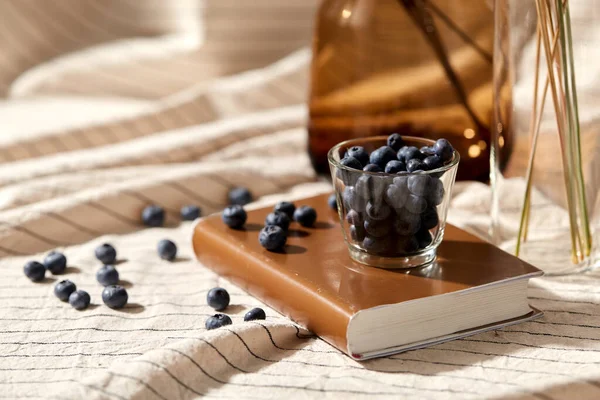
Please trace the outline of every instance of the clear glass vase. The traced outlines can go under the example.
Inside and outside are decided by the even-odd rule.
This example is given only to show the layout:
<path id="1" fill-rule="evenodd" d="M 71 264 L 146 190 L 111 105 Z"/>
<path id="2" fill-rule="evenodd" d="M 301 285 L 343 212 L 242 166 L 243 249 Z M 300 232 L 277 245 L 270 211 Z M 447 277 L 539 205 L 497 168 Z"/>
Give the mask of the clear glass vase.
<path id="1" fill-rule="evenodd" d="M 577 2 L 561 0 L 496 0 L 495 21 L 494 122 L 491 158 L 491 180 L 493 191 L 492 214 L 492 234 L 496 244 L 551 274 L 572 273 L 598 267 L 600 262 L 600 84 L 597 49 L 600 44 L 600 0 Z"/>

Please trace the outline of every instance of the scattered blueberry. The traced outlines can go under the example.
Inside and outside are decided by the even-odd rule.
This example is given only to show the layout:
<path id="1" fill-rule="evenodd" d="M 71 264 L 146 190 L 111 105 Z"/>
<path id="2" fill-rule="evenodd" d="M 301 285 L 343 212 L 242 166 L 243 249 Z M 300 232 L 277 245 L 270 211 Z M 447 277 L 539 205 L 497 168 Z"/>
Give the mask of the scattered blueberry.
<path id="1" fill-rule="evenodd" d="M 264 227 L 259 234 L 259 241 L 262 246 L 266 249 L 272 251 L 278 250 L 282 248 L 285 244 L 287 240 L 287 236 L 286 232 L 281 227 L 274 225 L 269 225 Z"/>
<path id="2" fill-rule="evenodd" d="M 385 173 L 394 174 L 401 172 L 406 171 L 406 166 L 404 162 L 396 160 L 389 161 L 385 168 Z"/>
<path id="3" fill-rule="evenodd" d="M 414 158 L 407 162 L 406 167 L 407 171 L 412 173 L 420 170 L 424 170 L 424 165 L 422 161 L 418 159 Z"/>
<path id="4" fill-rule="evenodd" d="M 116 260 L 117 254 L 115 249 L 111 244 L 105 243 L 95 248 L 95 257 L 99 260 L 104 264 L 114 264 Z"/>
<path id="5" fill-rule="evenodd" d="M 392 133 L 387 139 L 387 145 L 393 149 L 396 152 L 400 150 L 400 148 L 404 146 L 404 141 L 401 135 L 397 133 Z"/>
<path id="6" fill-rule="evenodd" d="M 412 175 L 408 177 L 408 188 L 411 193 L 418 196 L 424 196 L 428 191 L 430 187 L 431 177 L 425 174 L 421 174 L 419 175 Z"/>
<path id="7" fill-rule="evenodd" d="M 433 146 L 435 153 L 440 157 L 443 162 L 448 162 L 453 158 L 454 150 L 452 146 L 447 139 L 438 139 Z"/>
<path id="8" fill-rule="evenodd" d="M 177 247 L 175 243 L 167 239 L 163 239 L 158 242 L 157 247 L 157 251 L 161 259 L 165 260 L 172 261 L 176 258 L 177 254 Z"/>
<path id="9" fill-rule="evenodd" d="M 105 304 L 109 307 L 114 309 L 118 309 L 124 307 L 128 300 L 128 294 L 126 290 L 122 286 L 114 285 L 106 286 L 102 292 L 102 299 Z"/>
<path id="10" fill-rule="evenodd" d="M 224 314 L 218 313 L 208 318 L 205 323 L 205 327 L 207 330 L 211 330 L 219 328 L 227 325 L 231 325 L 232 321 L 230 317 Z"/>
<path id="11" fill-rule="evenodd" d="M 193 221 L 201 216 L 201 209 L 198 207 L 194 205 L 186 205 L 181 208 L 180 213 L 181 219 L 185 221 Z"/>
<path id="12" fill-rule="evenodd" d="M 227 308 L 230 303 L 230 296 L 226 289 L 220 287 L 216 287 L 209 290 L 207 294 L 207 301 L 208 305 L 217 311 L 221 311 Z"/>
<path id="13" fill-rule="evenodd" d="M 359 161 L 363 166 L 368 164 L 369 162 L 369 155 L 368 153 L 363 147 L 359 146 L 356 146 L 352 147 L 347 150 L 344 158 L 348 157 L 352 157 Z"/>
<path id="14" fill-rule="evenodd" d="M 243 227 L 247 219 L 247 215 L 245 211 L 241 205 L 233 205 L 225 208 L 222 214 L 222 221 L 228 226 L 233 229 L 239 229 Z"/>
<path id="15" fill-rule="evenodd" d="M 355 158 L 350 156 L 351 157 L 342 158 L 344 159 L 340 160 L 340 164 L 346 167 L 359 170 L 362 170 L 363 167 L 361 163 Z"/>
<path id="16" fill-rule="evenodd" d="M 42 264 L 36 261 L 29 261 L 24 266 L 24 273 L 30 280 L 34 282 L 38 282 L 43 281 L 45 277 L 46 267 Z"/>
<path id="17" fill-rule="evenodd" d="M 363 169 L 363 171 L 367 172 L 371 172 L 376 173 L 383 172 L 383 169 L 376 164 L 367 164 Z"/>
<path id="18" fill-rule="evenodd" d="M 97 281 L 103 286 L 116 285 L 119 281 L 119 274 L 115 267 L 111 265 L 105 265 L 99 269 L 96 274 Z"/>
<path id="19" fill-rule="evenodd" d="M 328 204 L 331 209 L 337 211 L 337 197 L 335 193 L 332 193 L 328 198 Z"/>
<path id="20" fill-rule="evenodd" d="M 439 168 L 443 166 L 443 163 L 440 157 L 436 155 L 432 155 L 425 158 L 423 161 L 424 166 L 425 170 L 433 170 Z"/>
<path id="21" fill-rule="evenodd" d="M 86 309 L 89 305 L 91 300 L 90 296 L 86 291 L 80 290 L 76 290 L 69 295 L 68 300 L 70 305 L 77 310 L 81 310 Z"/>
<path id="22" fill-rule="evenodd" d="M 293 218 L 293 214 L 296 208 L 296 207 L 293 202 L 281 201 L 283 202 L 279 202 L 275 205 L 274 210 L 275 211 L 283 212 L 284 213 L 291 219 Z"/>
<path id="23" fill-rule="evenodd" d="M 384 169 L 388 162 L 396 159 L 396 153 L 391 147 L 387 146 L 383 146 L 371 152 L 370 159 L 370 163 L 378 165 L 380 168 Z"/>
<path id="24" fill-rule="evenodd" d="M 264 310 L 260 308 L 253 308 L 245 314 L 244 319 L 244 321 L 263 320 L 267 319 L 266 318 L 266 314 Z"/>
<path id="25" fill-rule="evenodd" d="M 67 260 L 64 254 L 57 252 L 53 251 L 46 256 L 43 263 L 46 269 L 50 272 L 55 275 L 64 273 L 67 264 Z"/>
<path id="26" fill-rule="evenodd" d="M 426 230 L 432 229 L 438 225 L 439 223 L 439 217 L 437 211 L 435 207 L 431 207 L 427 209 L 422 213 L 421 218 L 423 228 L 428 229 Z"/>
<path id="27" fill-rule="evenodd" d="M 151 227 L 159 227 L 164 224 L 165 216 L 164 210 L 159 206 L 155 205 L 151 205 L 144 208 L 142 212 L 142 220 L 145 225 Z"/>
<path id="28" fill-rule="evenodd" d="M 243 206 L 253 201 L 253 196 L 247 188 L 241 187 L 237 187 L 232 189 L 228 192 L 228 200 L 230 205 L 238 205 Z"/>
<path id="29" fill-rule="evenodd" d="M 287 214 L 282 212 L 276 211 L 275 212 L 268 214 L 265 220 L 265 225 L 267 226 L 274 225 L 279 227 L 285 231 L 289 230 L 290 219 Z"/>
<path id="30" fill-rule="evenodd" d="M 69 296 L 76 291 L 76 285 L 72 281 L 68 280 L 62 280 L 55 285 L 54 289 L 54 293 L 56 297 L 65 302 L 69 300 Z"/>
<path id="31" fill-rule="evenodd" d="M 317 213 L 316 213 L 315 209 L 309 206 L 302 206 L 294 211 L 294 220 L 304 227 L 312 227 L 316 221 L 317 217 Z"/>

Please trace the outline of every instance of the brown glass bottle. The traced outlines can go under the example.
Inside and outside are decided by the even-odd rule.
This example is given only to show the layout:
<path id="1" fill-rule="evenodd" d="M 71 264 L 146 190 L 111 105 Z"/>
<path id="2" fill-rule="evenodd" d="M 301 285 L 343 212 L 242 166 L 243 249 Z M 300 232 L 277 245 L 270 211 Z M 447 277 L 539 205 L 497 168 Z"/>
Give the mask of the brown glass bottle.
<path id="1" fill-rule="evenodd" d="M 492 116 L 492 83 L 493 13 L 490 0 L 324 0 L 317 15 L 311 72 L 310 116 L 308 125 L 309 135 L 309 152 L 317 172 L 328 172 L 327 153 L 330 148 L 341 141 L 353 138 L 394 133 L 431 138 L 447 138 L 461 154 L 461 165 L 458 172 L 459 179 L 487 180 L 489 175 L 490 123 Z"/>

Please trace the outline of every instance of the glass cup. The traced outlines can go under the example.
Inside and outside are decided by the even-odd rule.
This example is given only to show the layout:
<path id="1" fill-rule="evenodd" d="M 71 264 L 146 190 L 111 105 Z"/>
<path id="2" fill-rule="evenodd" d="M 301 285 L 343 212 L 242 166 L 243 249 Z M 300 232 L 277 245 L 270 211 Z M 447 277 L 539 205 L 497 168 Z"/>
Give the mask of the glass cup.
<path id="1" fill-rule="evenodd" d="M 460 157 L 456 150 L 450 162 L 440 168 L 428 171 L 402 172 L 395 174 L 367 172 L 344 166 L 340 162 L 347 150 L 354 146 L 362 146 L 369 153 L 387 144 L 387 136 L 379 136 L 345 141 L 333 147 L 327 154 L 338 204 L 338 211 L 344 237 L 349 249 L 350 257 L 359 263 L 382 268 L 409 268 L 427 265 L 435 259 L 437 248 L 442 241 L 451 191 L 455 180 Z M 432 146 L 435 142 L 431 140 L 406 136 L 404 140 L 406 145 L 415 147 Z"/>

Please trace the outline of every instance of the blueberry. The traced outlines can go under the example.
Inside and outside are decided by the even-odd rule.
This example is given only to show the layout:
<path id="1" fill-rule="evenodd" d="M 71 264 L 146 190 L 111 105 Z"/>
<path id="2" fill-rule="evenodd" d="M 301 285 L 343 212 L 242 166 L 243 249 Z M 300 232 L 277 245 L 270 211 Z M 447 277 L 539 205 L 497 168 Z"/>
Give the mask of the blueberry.
<path id="1" fill-rule="evenodd" d="M 371 199 L 372 187 L 372 177 L 368 175 L 361 175 L 357 180 L 354 186 L 355 190 L 355 194 L 365 200 Z"/>
<path id="2" fill-rule="evenodd" d="M 432 178 L 429 186 L 429 190 L 426 197 L 427 203 L 431 206 L 436 206 L 442 203 L 444 196 L 445 192 L 444 187 L 442 181 L 436 178 Z"/>
<path id="3" fill-rule="evenodd" d="M 385 173 L 394 174 L 401 172 L 406 171 L 406 166 L 404 162 L 396 160 L 389 161 L 385 168 Z"/>
<path id="4" fill-rule="evenodd" d="M 161 227 L 164 223 L 165 215 L 164 210 L 160 206 L 154 205 L 150 205 L 145 208 L 142 212 L 142 220 L 145 225 L 151 227 Z"/>
<path id="5" fill-rule="evenodd" d="M 378 173 L 383 172 L 383 169 L 376 164 L 367 164 L 363 169 L 363 171 L 368 172 Z"/>
<path id="6" fill-rule="evenodd" d="M 416 233 L 415 237 L 417 240 L 419 249 L 424 249 L 432 243 L 432 238 L 430 232 L 426 229 L 421 229 Z"/>
<path id="7" fill-rule="evenodd" d="M 407 199 L 405 204 L 405 208 L 410 212 L 414 214 L 421 214 L 425 210 L 427 206 L 427 202 L 423 197 L 412 194 L 410 194 Z"/>
<path id="8" fill-rule="evenodd" d="M 262 246 L 266 249 L 272 251 L 278 250 L 282 248 L 285 244 L 287 240 L 287 236 L 285 231 L 281 227 L 274 225 L 270 225 L 263 228 L 259 234 L 259 241 Z"/>
<path id="9" fill-rule="evenodd" d="M 96 274 L 96 278 L 99 283 L 104 286 L 115 285 L 119 282 L 119 274 L 115 267 L 111 265 L 105 265 L 98 270 Z"/>
<path id="10" fill-rule="evenodd" d="M 67 261 L 66 257 L 62 253 L 53 251 L 46 256 L 43 263 L 46 269 L 50 272 L 55 275 L 64 273 L 65 269 L 66 269 Z"/>
<path id="11" fill-rule="evenodd" d="M 351 169 L 362 170 L 363 167 L 361 163 L 356 158 L 349 156 L 351 157 L 342 158 L 344 159 L 340 160 L 340 164 Z"/>
<path id="12" fill-rule="evenodd" d="M 224 314 L 222 314 L 218 313 L 208 318 L 205 323 L 205 327 L 207 330 L 211 330 L 219 328 L 227 325 L 231 325 L 232 321 L 230 317 Z"/>
<path id="13" fill-rule="evenodd" d="M 180 213 L 181 219 L 185 221 L 193 221 L 201 216 L 201 209 L 198 207 L 194 205 L 186 205 L 181 208 Z"/>
<path id="14" fill-rule="evenodd" d="M 368 235 L 379 238 L 386 236 L 390 232 L 391 228 L 389 221 L 373 220 L 366 220 L 364 223 L 364 227 Z"/>
<path id="15" fill-rule="evenodd" d="M 351 157 L 355 158 L 357 160 L 364 166 L 368 164 L 369 162 L 369 155 L 368 153 L 363 147 L 359 146 L 353 146 L 347 150 L 344 158 Z"/>
<path id="16" fill-rule="evenodd" d="M 221 311 L 227 308 L 230 303 L 230 296 L 226 289 L 220 287 L 216 287 L 209 290 L 207 294 L 207 301 L 208 305 L 217 311 Z"/>
<path id="17" fill-rule="evenodd" d="M 424 156 L 419 150 L 419 149 L 413 146 L 407 146 L 409 147 L 404 146 L 406 147 L 401 148 L 398 153 L 397 156 L 397 160 L 405 162 L 407 165 L 409 161 L 414 159 L 421 160 L 425 157 Z"/>
<path id="18" fill-rule="evenodd" d="M 296 208 L 296 207 L 293 202 L 281 201 L 276 204 L 274 208 L 274 211 L 282 212 L 287 215 L 289 219 L 293 218 L 293 214 Z"/>
<path id="19" fill-rule="evenodd" d="M 415 195 L 420 196 L 424 196 L 428 192 L 430 185 L 431 180 L 430 176 L 424 174 L 419 175 L 412 175 L 408 177 L 407 186 L 410 192 Z"/>
<path id="20" fill-rule="evenodd" d="M 419 243 L 416 237 L 415 236 L 411 236 L 407 238 L 406 237 L 406 242 L 404 244 L 404 251 L 408 253 L 412 253 L 417 251 L 418 249 L 419 251 Z"/>
<path id="21" fill-rule="evenodd" d="M 108 243 L 104 243 L 95 249 L 95 257 L 99 260 L 104 264 L 114 264 L 116 260 L 117 253 L 114 247 Z"/>
<path id="22" fill-rule="evenodd" d="M 453 158 L 454 150 L 452 146 L 448 140 L 444 139 L 440 139 L 432 146 L 435 152 L 441 159 L 445 163 L 449 161 Z"/>
<path id="23" fill-rule="evenodd" d="M 408 197 L 409 193 L 405 185 L 403 189 L 402 187 L 395 185 L 389 185 L 386 191 L 385 200 L 389 206 L 395 209 L 401 209 L 404 205 Z"/>
<path id="24" fill-rule="evenodd" d="M 406 189 L 407 188 L 408 180 L 408 175 L 400 175 L 402 176 L 398 176 L 393 179 L 393 184 L 397 186 L 402 189 Z"/>
<path id="25" fill-rule="evenodd" d="M 160 258 L 164 260 L 172 261 L 176 258 L 177 252 L 177 247 L 175 243 L 167 239 L 163 239 L 158 242 L 157 247 L 157 251 Z"/>
<path id="26" fill-rule="evenodd" d="M 337 211 L 337 197 L 335 193 L 332 193 L 328 198 L 328 204 L 331 209 Z"/>
<path id="27" fill-rule="evenodd" d="M 312 227 L 317 219 L 317 214 L 314 208 L 307 206 L 302 206 L 294 212 L 294 220 L 304 227 Z"/>
<path id="28" fill-rule="evenodd" d="M 247 219 L 247 215 L 244 209 L 241 205 L 233 205 L 225 208 L 222 214 L 222 221 L 229 227 L 233 229 L 239 229 L 243 227 Z"/>
<path id="29" fill-rule="evenodd" d="M 396 133 L 392 133 L 387 139 L 387 145 L 392 148 L 396 152 L 400 150 L 400 148 L 404 146 L 404 141 L 400 134 Z"/>
<path id="30" fill-rule="evenodd" d="M 347 222 L 352 225 L 362 225 L 364 221 L 363 222 L 363 218 L 361 214 L 354 210 L 351 210 L 347 213 L 346 218 Z"/>
<path id="31" fill-rule="evenodd" d="M 363 225 L 350 225 L 349 229 L 351 238 L 354 242 L 361 242 L 364 238 L 366 233 Z"/>
<path id="32" fill-rule="evenodd" d="M 420 217 L 405 210 L 398 213 L 396 220 L 394 222 L 394 229 L 397 234 L 406 236 L 411 235 L 415 233 L 419 230 L 421 223 Z"/>
<path id="33" fill-rule="evenodd" d="M 428 146 L 424 146 L 419 149 L 420 151 L 425 157 L 434 155 L 435 153 L 435 149 L 434 151 L 433 147 Z"/>
<path id="34" fill-rule="evenodd" d="M 232 189 L 228 192 L 228 199 L 229 205 L 238 205 L 243 206 L 253 201 L 253 196 L 247 188 L 241 187 L 237 187 Z"/>
<path id="35" fill-rule="evenodd" d="M 266 318 L 266 314 L 264 310 L 260 308 L 253 308 L 245 314 L 244 319 L 244 321 L 265 320 Z"/>
<path id="36" fill-rule="evenodd" d="M 55 285 L 54 289 L 54 293 L 56 297 L 65 302 L 69 300 L 69 296 L 76 291 L 76 285 L 72 281 L 68 280 L 62 280 Z"/>
<path id="37" fill-rule="evenodd" d="M 380 168 L 384 169 L 388 162 L 396 159 L 396 153 L 391 147 L 387 146 L 382 146 L 371 153 L 370 158 L 370 163 L 378 165 Z"/>
<path id="38" fill-rule="evenodd" d="M 355 210 L 358 212 L 364 212 L 366 208 L 367 200 L 361 196 L 357 194 L 355 187 L 351 186 L 347 186 L 344 190 L 342 197 L 346 208 Z"/>
<path id="39" fill-rule="evenodd" d="M 275 211 L 275 212 L 268 214 L 265 220 L 265 225 L 268 226 L 273 225 L 278 226 L 285 231 L 287 231 L 289 227 L 290 223 L 290 218 L 284 212 Z"/>
<path id="40" fill-rule="evenodd" d="M 122 286 L 114 285 L 106 286 L 102 292 L 102 299 L 105 304 L 109 307 L 114 309 L 118 309 L 124 307 L 128 300 L 128 294 L 126 290 Z"/>
<path id="41" fill-rule="evenodd" d="M 363 241 L 362 244 L 363 247 L 367 252 L 379 254 L 386 252 L 388 252 L 393 248 L 391 240 L 391 237 L 380 237 L 366 236 Z"/>
<path id="42" fill-rule="evenodd" d="M 76 290 L 69 295 L 68 300 L 70 305 L 77 310 L 81 310 L 86 309 L 89 305 L 91 300 L 90 296 L 86 291 L 80 290 Z"/>
<path id="43" fill-rule="evenodd" d="M 45 277 L 46 267 L 42 264 L 36 261 L 29 261 L 24 266 L 24 273 L 30 280 L 34 282 L 38 282 L 43 281 Z"/>
<path id="44" fill-rule="evenodd" d="M 424 165 L 422 161 L 418 159 L 412 159 L 407 162 L 406 167 L 407 171 L 412 173 L 420 170 L 424 170 Z"/>
<path id="45" fill-rule="evenodd" d="M 435 207 L 430 207 L 425 210 L 421 215 L 421 220 L 423 228 L 428 229 L 432 229 L 438 225 L 439 223 L 439 217 L 437 211 Z"/>
<path id="46" fill-rule="evenodd" d="M 433 170 L 439 168 L 443 166 L 443 163 L 440 157 L 436 155 L 432 155 L 425 158 L 423 161 L 424 166 L 425 170 Z"/>
<path id="47" fill-rule="evenodd" d="M 390 216 L 391 212 L 391 208 L 387 204 L 383 203 L 373 203 L 369 202 L 366 208 L 366 212 L 368 217 L 373 220 L 385 220 Z"/>

